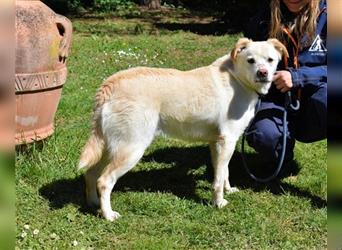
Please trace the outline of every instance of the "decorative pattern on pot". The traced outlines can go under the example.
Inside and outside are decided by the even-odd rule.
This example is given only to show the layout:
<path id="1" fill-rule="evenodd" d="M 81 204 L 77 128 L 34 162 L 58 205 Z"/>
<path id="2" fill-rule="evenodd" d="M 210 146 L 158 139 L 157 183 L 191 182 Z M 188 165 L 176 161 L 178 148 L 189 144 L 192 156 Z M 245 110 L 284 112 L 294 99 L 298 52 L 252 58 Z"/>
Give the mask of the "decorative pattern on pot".
<path id="1" fill-rule="evenodd" d="M 55 71 L 36 73 L 32 73 L 16 74 L 15 79 L 15 90 L 17 94 L 22 93 L 26 91 L 31 91 L 47 89 L 52 88 L 60 87 L 65 83 L 67 75 L 67 70 L 65 67 L 61 69 L 56 71 Z"/>
<path id="2" fill-rule="evenodd" d="M 28 143 L 43 139 L 52 134 L 54 130 L 54 118 L 62 92 L 62 87 L 66 80 L 67 75 L 66 60 L 68 56 L 72 35 L 72 23 L 65 17 L 57 14 L 39 0 L 16 0 L 16 56 L 15 67 L 16 115 L 15 119 L 16 125 L 16 129 L 15 140 L 16 144 L 21 144 Z"/>

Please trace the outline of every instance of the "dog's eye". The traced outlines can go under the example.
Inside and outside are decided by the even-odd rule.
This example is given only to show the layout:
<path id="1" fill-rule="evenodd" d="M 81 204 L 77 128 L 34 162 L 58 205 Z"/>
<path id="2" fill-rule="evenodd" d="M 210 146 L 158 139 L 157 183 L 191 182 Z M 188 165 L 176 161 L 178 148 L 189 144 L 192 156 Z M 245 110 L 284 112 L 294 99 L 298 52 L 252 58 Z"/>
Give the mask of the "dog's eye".
<path id="1" fill-rule="evenodd" d="M 272 58 L 268 58 L 268 62 L 270 62 L 270 63 L 274 61 L 274 59 Z"/>
<path id="2" fill-rule="evenodd" d="M 251 58 L 246 61 L 250 64 L 254 64 L 255 62 L 256 61 L 252 58 Z"/>

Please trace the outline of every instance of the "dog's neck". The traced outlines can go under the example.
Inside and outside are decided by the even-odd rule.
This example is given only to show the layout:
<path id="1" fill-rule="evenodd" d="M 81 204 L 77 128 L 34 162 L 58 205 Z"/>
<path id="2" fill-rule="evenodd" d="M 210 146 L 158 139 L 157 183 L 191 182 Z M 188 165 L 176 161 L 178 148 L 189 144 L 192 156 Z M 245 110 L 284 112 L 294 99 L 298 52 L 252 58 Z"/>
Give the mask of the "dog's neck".
<path id="1" fill-rule="evenodd" d="M 246 84 L 244 80 L 239 77 L 234 70 L 234 65 L 229 54 L 218 59 L 213 63 L 212 62 L 212 66 L 217 67 L 218 67 L 220 72 L 224 74 L 225 73 L 229 74 L 233 81 L 237 84 L 242 87 L 245 92 L 246 92 L 254 98 L 261 96 L 261 94 L 256 91 L 256 90 L 249 87 L 248 88 L 248 84 Z"/>

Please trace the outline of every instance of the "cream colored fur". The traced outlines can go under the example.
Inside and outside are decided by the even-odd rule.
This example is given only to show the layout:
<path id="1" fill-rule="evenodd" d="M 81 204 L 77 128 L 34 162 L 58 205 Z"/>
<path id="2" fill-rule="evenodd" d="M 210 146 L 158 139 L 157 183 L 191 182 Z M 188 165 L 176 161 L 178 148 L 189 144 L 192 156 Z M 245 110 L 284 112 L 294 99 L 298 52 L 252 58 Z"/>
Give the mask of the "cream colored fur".
<path id="1" fill-rule="evenodd" d="M 110 194 L 117 180 L 135 166 L 157 133 L 160 133 L 185 140 L 209 142 L 214 170 L 213 195 L 213 203 L 220 208 L 225 206 L 227 202 L 224 198 L 224 190 L 228 192 L 236 192 L 236 188 L 230 186 L 228 164 L 233 153 L 237 141 L 254 115 L 254 110 L 259 94 L 266 94 L 270 86 L 277 65 L 282 55 L 287 55 L 286 50 L 277 40 L 273 39 L 263 42 L 255 42 L 244 38 L 239 40 L 230 55 L 223 56 L 208 66 L 186 71 L 140 67 L 118 72 L 107 79 L 97 93 L 94 114 L 94 123 L 93 130 L 80 158 L 79 168 L 86 168 L 86 188 L 87 200 L 90 205 L 100 205 L 104 217 L 108 220 L 113 221 L 121 215 L 111 209 Z M 259 79 L 256 72 L 261 68 L 268 71 L 268 77 Z M 255 62 L 251 63 L 251 57 Z"/>

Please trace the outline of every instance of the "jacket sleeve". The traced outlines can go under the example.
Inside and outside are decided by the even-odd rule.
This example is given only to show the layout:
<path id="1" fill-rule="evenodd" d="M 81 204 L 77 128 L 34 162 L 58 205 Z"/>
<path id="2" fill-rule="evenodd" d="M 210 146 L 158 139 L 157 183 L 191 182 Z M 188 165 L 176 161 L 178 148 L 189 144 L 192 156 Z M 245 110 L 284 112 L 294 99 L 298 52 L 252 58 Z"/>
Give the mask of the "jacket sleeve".
<path id="1" fill-rule="evenodd" d="M 313 86 L 317 86 L 323 83 L 327 83 L 327 68 L 326 64 L 321 66 L 309 67 L 305 66 L 298 68 L 300 69 L 288 68 L 289 72 L 290 71 L 292 78 L 293 85 L 296 89 L 297 87 L 302 88 L 309 85 Z"/>

